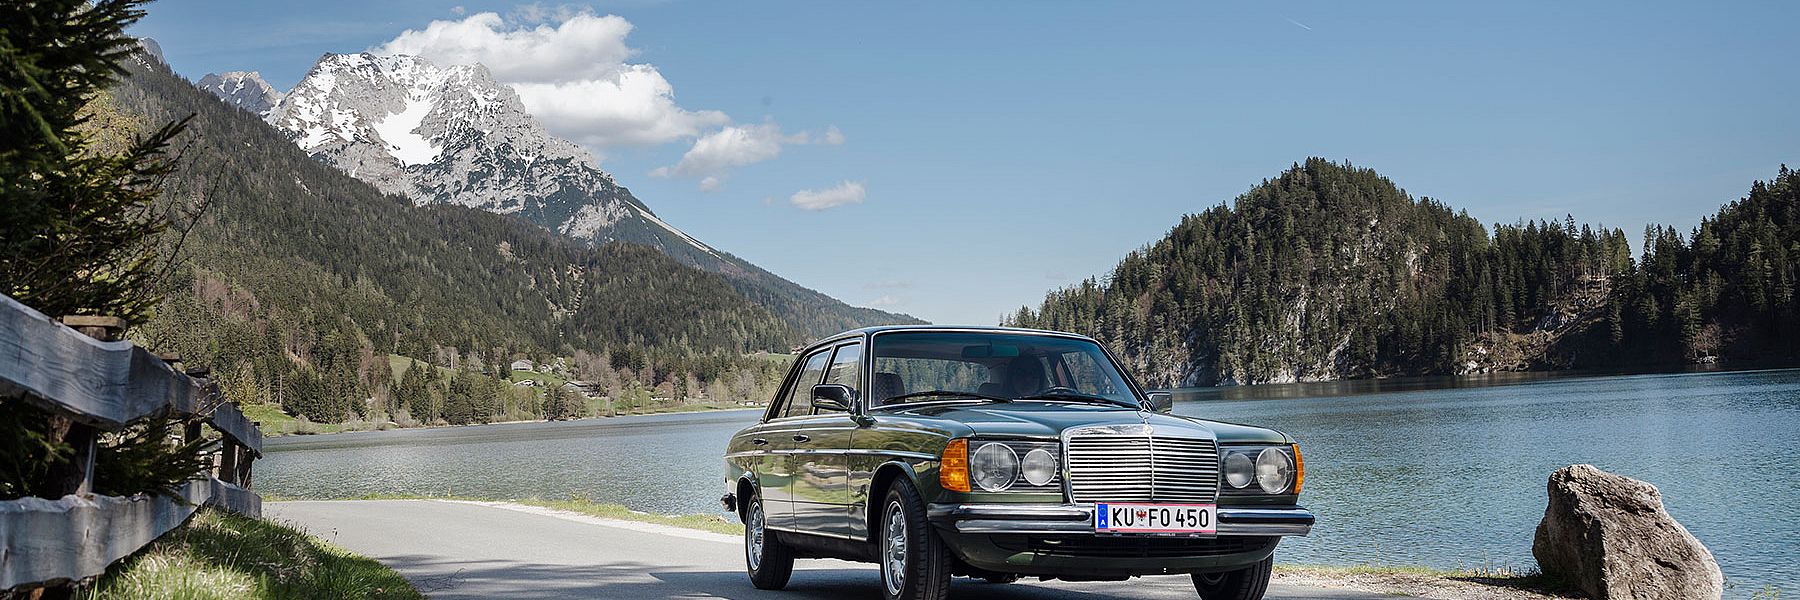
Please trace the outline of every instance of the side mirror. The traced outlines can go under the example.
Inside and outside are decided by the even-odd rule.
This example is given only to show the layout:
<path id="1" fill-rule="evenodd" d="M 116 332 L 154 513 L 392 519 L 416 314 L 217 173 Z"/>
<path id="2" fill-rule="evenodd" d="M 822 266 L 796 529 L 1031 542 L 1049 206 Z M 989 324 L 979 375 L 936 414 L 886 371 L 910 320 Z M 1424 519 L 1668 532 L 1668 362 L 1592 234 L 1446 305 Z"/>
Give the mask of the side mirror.
<path id="1" fill-rule="evenodd" d="M 839 384 L 819 384 L 812 387 L 812 403 L 814 407 L 829 410 L 843 412 L 850 412 L 854 401 L 854 392 L 847 386 Z"/>
<path id="2" fill-rule="evenodd" d="M 1172 412 L 1173 404 L 1172 392 L 1151 392 L 1147 394 L 1149 403 L 1153 412 L 1167 414 Z"/>

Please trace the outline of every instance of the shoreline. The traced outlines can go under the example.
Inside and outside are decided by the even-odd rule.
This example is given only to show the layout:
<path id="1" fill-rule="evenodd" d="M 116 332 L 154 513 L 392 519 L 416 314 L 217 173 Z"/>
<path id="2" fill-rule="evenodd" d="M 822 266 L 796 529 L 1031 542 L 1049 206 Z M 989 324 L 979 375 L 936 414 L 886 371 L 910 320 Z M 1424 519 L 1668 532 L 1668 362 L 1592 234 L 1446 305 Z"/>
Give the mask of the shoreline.
<path id="1" fill-rule="evenodd" d="M 459 425 L 422 425 L 406 427 L 395 424 L 391 421 L 371 427 L 314 432 L 285 432 L 265 433 L 265 440 L 284 438 L 317 438 L 350 434 L 390 431 L 416 431 L 474 427 L 539 423 L 568 423 L 591 422 L 625 418 L 680 414 L 745 412 L 766 410 L 767 406 L 745 406 L 710 404 L 690 406 L 606 416 L 596 416 L 552 421 L 540 419 L 497 421 Z M 346 423 L 312 423 L 319 427 L 341 426 Z"/>

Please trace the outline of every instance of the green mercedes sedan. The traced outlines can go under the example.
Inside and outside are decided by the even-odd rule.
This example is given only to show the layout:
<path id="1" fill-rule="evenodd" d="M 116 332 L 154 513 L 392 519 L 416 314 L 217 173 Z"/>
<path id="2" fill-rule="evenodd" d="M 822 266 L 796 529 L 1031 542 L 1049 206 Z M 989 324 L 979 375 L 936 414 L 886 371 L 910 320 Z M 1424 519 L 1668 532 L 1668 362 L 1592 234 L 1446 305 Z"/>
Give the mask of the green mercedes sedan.
<path id="1" fill-rule="evenodd" d="M 1141 575 L 1188 574 L 1204 600 L 1262 598 L 1281 536 L 1309 534 L 1315 516 L 1297 504 L 1305 469 L 1295 440 L 1275 430 L 1171 415 L 1168 393 L 1144 393 L 1101 345 L 1088 337 L 1058 332 L 1000 328 L 900 326 L 854 330 L 824 339 L 803 350 L 762 420 L 734 435 L 725 452 L 725 506 L 745 523 L 744 545 L 748 576 L 758 589 L 785 588 L 796 558 L 835 558 L 877 563 L 886 599 L 942 600 L 957 574 L 1005 584 L 1023 577 L 1071 580 L 1121 580 Z"/>

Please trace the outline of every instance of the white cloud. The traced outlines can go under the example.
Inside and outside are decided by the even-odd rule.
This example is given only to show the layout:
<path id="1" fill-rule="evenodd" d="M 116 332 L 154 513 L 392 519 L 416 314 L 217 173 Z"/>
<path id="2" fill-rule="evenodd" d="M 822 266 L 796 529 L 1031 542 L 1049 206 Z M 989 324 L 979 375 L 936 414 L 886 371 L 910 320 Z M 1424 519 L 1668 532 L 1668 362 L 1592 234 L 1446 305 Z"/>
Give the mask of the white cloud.
<path id="1" fill-rule="evenodd" d="M 901 303 L 898 299 L 891 295 L 883 295 L 866 303 L 867 306 L 872 307 L 880 307 L 893 306 Z"/>
<path id="2" fill-rule="evenodd" d="M 861 203 L 866 197 L 866 191 L 863 183 L 859 182 L 844 181 L 838 185 L 821 190 L 801 190 L 790 197 L 791 204 L 804 210 L 815 211 L 824 210 L 848 204 Z"/>
<path id="3" fill-rule="evenodd" d="M 675 103 L 673 87 L 653 65 L 626 62 L 638 53 L 625 42 L 633 27 L 626 19 L 614 15 L 598 16 L 584 10 L 527 5 L 515 11 L 510 20 L 490 11 L 451 21 L 434 21 L 421 30 L 406 30 L 390 41 L 371 49 L 373 53 L 418 55 L 441 64 L 484 64 L 498 81 L 512 85 L 527 110 L 539 119 L 552 134 L 571 139 L 599 150 L 623 145 L 655 145 L 697 136 L 705 130 L 731 122 L 725 112 L 684 109 Z"/>
<path id="4" fill-rule="evenodd" d="M 670 171 L 671 176 L 701 176 L 719 173 L 727 169 L 756 163 L 778 157 L 784 143 L 805 143 L 806 135 L 784 136 L 779 126 L 773 123 L 766 123 L 759 125 L 738 125 L 728 126 L 699 138 Z"/>
<path id="5" fill-rule="evenodd" d="M 702 191 L 712 191 L 719 188 L 723 176 L 733 169 L 773 159 L 779 156 L 784 146 L 814 144 L 841 145 L 844 135 L 833 125 L 821 137 L 805 132 L 785 134 L 777 123 L 771 121 L 756 125 L 730 125 L 700 137 L 674 167 L 659 167 L 650 174 L 659 177 L 701 177 Z"/>
<path id="6" fill-rule="evenodd" d="M 713 192 L 719 190 L 723 183 L 716 177 L 709 176 L 702 179 L 698 186 L 701 192 Z"/>

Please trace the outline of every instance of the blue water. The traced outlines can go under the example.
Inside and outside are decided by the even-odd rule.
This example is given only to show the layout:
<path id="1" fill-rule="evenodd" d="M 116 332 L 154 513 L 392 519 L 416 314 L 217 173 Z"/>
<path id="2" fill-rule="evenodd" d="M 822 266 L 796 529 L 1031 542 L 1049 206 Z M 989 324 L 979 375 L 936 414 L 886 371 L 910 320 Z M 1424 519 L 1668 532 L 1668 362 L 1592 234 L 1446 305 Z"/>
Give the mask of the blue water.
<path id="1" fill-rule="evenodd" d="M 1380 564 L 1531 569 L 1531 537 L 1545 506 L 1547 476 L 1561 466 L 1583 462 L 1658 485 L 1670 512 L 1711 549 L 1728 578 L 1727 597 L 1746 597 L 1768 586 L 1800 591 L 1800 433 L 1800 370 L 1574 378 L 1434 379 L 1179 390 L 1176 413 L 1279 428 L 1300 439 L 1308 468 L 1302 501 L 1321 517 L 1312 537 L 1285 540 L 1277 556 L 1284 562 L 1345 565 Z M 758 415 L 740 411 L 565 422 L 379 432 L 271 440 L 257 468 L 256 487 L 265 492 L 300 497 L 340 497 L 376 493 L 452 494 L 485 497 L 588 498 L 666 513 L 718 511 L 720 450 L 731 434 Z"/>

